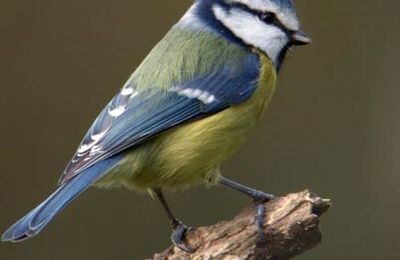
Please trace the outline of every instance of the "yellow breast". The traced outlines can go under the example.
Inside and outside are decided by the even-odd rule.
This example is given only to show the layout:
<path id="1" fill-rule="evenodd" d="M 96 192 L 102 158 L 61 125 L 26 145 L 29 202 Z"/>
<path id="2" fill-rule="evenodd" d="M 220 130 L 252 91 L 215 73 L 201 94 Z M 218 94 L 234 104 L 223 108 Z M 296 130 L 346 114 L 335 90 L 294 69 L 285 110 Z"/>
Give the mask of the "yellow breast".
<path id="1" fill-rule="evenodd" d="M 245 102 L 206 118 L 179 126 L 170 130 L 151 141 L 134 149 L 128 156 L 125 164 L 135 168 L 134 172 L 127 170 L 126 175 L 123 179 L 124 185 L 133 188 L 138 188 L 143 190 L 154 187 L 161 187 L 174 190 L 179 190 L 203 181 L 218 176 L 220 164 L 226 160 L 243 144 L 249 131 L 256 123 L 262 115 L 274 92 L 275 88 L 276 75 L 275 70 L 265 55 L 259 54 L 261 63 L 261 70 L 258 87 L 253 95 Z"/>

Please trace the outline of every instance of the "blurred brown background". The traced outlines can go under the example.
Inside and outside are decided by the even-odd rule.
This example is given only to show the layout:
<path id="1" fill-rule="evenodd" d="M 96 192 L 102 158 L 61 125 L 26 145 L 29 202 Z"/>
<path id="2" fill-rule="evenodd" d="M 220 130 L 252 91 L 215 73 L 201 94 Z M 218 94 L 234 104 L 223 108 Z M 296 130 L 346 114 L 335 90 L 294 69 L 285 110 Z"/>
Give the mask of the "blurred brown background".
<path id="1" fill-rule="evenodd" d="M 246 145 L 224 168 L 226 175 L 249 185 L 277 194 L 283 194 L 309 188 L 322 196 L 332 198 L 335 206 L 323 220 L 323 244 L 298 259 L 399 259 L 400 205 L 400 76 L 398 63 L 400 56 L 400 2 L 395 0 L 331 1 L 308 1 L 296 3 L 304 29 L 313 37 L 314 44 L 296 50 L 287 61 L 280 77 L 278 91 L 267 114 Z M 95 116 L 115 93 L 148 52 L 192 2 L 188 0 L 139 1 L 135 0 L 41 0 L 1 0 L 0 5 L 0 150 L 0 228 L 1 232 L 42 200 L 54 189 L 57 179 Z M 169 245 L 170 230 L 162 208 L 148 197 L 123 190 L 107 191 L 91 189 L 73 203 L 36 238 L 20 244 L 0 244 L 0 259 L 14 260 L 19 259 L 141 259 Z M 169 195 L 170 202 L 179 217 L 191 226 L 205 225 L 231 217 L 250 202 L 243 196 L 221 187 L 209 189 L 200 187 L 182 194 Z"/>

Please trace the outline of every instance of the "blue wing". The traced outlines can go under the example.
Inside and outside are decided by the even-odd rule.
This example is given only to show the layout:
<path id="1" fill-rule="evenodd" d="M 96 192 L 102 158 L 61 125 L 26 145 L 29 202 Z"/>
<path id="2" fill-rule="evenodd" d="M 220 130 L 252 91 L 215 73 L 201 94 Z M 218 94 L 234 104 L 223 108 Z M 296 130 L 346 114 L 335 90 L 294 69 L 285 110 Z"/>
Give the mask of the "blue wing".
<path id="1" fill-rule="evenodd" d="M 186 82 L 176 84 L 165 90 L 149 89 L 141 92 L 135 85 L 134 78 L 129 80 L 123 88 L 103 110 L 90 128 L 73 158 L 60 178 L 61 185 L 94 164 L 119 153 L 128 148 L 135 146 L 174 126 L 201 116 L 206 116 L 240 103 L 248 99 L 256 89 L 259 72 L 259 60 L 255 54 L 248 54 L 244 59 L 240 70 L 233 70 L 227 66 L 210 74 L 198 76 Z"/>

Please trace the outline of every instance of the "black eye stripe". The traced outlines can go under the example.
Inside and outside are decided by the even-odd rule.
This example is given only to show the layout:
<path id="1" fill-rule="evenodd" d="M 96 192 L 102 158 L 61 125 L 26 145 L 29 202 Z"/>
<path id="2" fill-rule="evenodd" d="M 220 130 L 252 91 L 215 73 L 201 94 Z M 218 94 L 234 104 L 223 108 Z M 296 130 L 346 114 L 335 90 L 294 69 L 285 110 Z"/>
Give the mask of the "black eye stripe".
<path id="1" fill-rule="evenodd" d="M 269 24 L 275 25 L 277 27 L 288 33 L 290 31 L 279 19 L 276 15 L 275 13 L 269 12 L 262 12 L 253 9 L 244 4 L 240 3 L 233 3 L 235 4 L 230 4 L 230 7 L 237 8 L 241 9 L 247 12 L 259 17 L 260 19 Z M 265 19 L 262 18 L 265 17 Z"/>
<path id="2" fill-rule="evenodd" d="M 263 21 L 268 24 L 272 24 L 276 23 L 277 19 L 275 14 L 271 13 L 261 13 L 263 14 L 259 14 L 258 17 Z"/>

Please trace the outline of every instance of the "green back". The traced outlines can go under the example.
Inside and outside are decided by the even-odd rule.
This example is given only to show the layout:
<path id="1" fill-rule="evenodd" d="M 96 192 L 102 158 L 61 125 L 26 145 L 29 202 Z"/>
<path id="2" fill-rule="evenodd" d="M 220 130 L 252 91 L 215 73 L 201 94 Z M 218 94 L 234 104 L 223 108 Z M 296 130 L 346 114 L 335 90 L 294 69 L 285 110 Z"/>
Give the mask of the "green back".
<path id="1" fill-rule="evenodd" d="M 192 31 L 174 27 L 166 35 L 154 48 L 134 73 L 131 78 L 139 90 L 146 88 L 167 89 L 177 83 L 186 81 L 194 77 L 203 75 L 217 71 L 227 65 L 232 69 L 239 69 L 240 60 L 250 53 L 240 46 L 229 42 L 223 38 L 211 32 L 206 32 Z"/>

